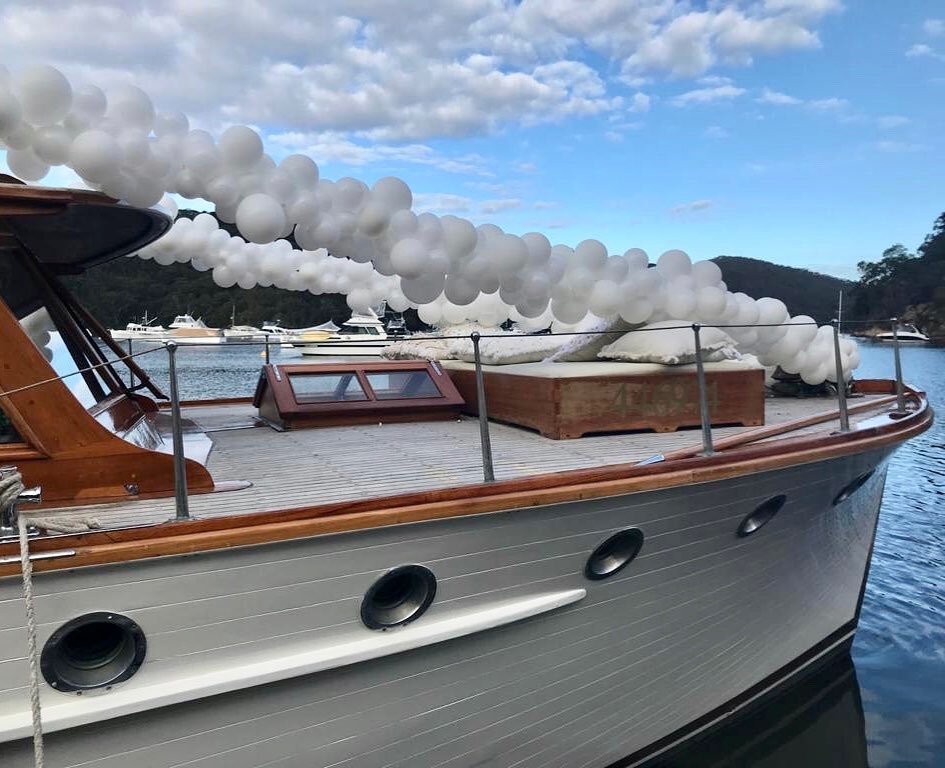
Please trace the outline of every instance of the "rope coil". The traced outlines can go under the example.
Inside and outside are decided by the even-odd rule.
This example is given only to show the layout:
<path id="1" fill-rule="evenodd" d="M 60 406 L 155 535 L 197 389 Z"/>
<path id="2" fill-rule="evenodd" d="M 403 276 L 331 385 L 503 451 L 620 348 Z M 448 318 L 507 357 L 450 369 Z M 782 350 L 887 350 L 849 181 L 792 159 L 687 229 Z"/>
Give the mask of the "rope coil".
<path id="1" fill-rule="evenodd" d="M 25 514 L 17 514 L 17 520 L 24 601 L 25 605 L 28 652 L 30 702 L 33 728 L 34 768 L 44 768 L 44 751 L 40 697 L 39 664 L 35 607 L 32 583 L 32 566 L 29 550 L 29 524 Z M 13 472 L 0 477 L 0 509 L 13 508 L 25 489 L 20 472 Z"/>

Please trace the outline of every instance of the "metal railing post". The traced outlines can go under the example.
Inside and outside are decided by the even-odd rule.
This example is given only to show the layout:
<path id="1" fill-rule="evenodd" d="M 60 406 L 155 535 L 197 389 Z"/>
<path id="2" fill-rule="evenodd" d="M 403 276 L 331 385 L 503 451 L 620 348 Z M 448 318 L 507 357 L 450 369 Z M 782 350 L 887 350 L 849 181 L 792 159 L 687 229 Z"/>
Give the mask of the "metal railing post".
<path id="1" fill-rule="evenodd" d="M 714 454 L 711 427 L 711 419 L 707 399 L 707 390 L 702 355 L 700 334 L 701 326 L 697 322 L 692 325 L 695 344 L 695 356 L 699 394 L 699 403 L 703 442 L 703 455 L 708 456 Z"/>
<path id="2" fill-rule="evenodd" d="M 134 388 L 134 371 L 129 364 L 129 382 L 128 386 L 130 390 Z M 127 341 L 128 354 L 130 358 L 133 353 L 133 341 L 129 338 Z"/>
<path id="3" fill-rule="evenodd" d="M 181 416 L 176 367 L 176 359 L 177 343 L 168 340 L 165 344 L 168 352 L 169 374 L 169 384 L 171 404 L 173 459 L 174 467 L 176 520 L 185 520 L 190 519 L 188 497 L 185 459 L 183 445 Z"/>
<path id="4" fill-rule="evenodd" d="M 477 395 L 477 408 L 479 420 L 483 471 L 484 482 L 494 482 L 495 479 L 485 393 L 480 351 L 480 336 L 479 332 L 473 332 L 470 337 L 472 341 L 474 354 Z"/>
<path id="5" fill-rule="evenodd" d="M 842 358 L 840 346 L 840 321 L 836 319 L 831 322 L 833 326 L 835 369 L 837 380 L 837 392 L 839 413 L 840 427 L 840 432 L 848 432 L 850 429 L 848 412 L 846 398 L 846 383 L 843 374 Z"/>
<path id="6" fill-rule="evenodd" d="M 265 364 L 268 365 L 270 364 L 270 334 L 267 330 L 265 333 Z"/>
<path id="7" fill-rule="evenodd" d="M 891 319 L 893 333 L 894 353 L 896 381 L 897 413 L 902 414 L 906 412 L 905 401 L 904 386 L 901 363 L 900 348 L 900 344 L 898 334 L 898 318 Z"/>

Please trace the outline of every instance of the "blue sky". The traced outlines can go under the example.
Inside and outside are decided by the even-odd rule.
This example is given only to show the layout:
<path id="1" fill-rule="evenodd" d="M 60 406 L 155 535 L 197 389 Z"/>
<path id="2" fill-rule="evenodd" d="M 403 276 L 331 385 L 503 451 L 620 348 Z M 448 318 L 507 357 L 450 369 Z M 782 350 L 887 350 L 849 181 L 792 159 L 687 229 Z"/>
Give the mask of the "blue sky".
<path id="1" fill-rule="evenodd" d="M 307 150 L 319 163 L 324 177 L 354 176 L 368 181 L 393 173 L 409 181 L 420 207 L 495 223 L 512 232 L 543 231 L 555 242 L 574 244 L 587 237 L 598 237 L 614 252 L 641 246 L 654 257 L 668 248 L 682 248 L 698 259 L 723 254 L 748 256 L 854 277 L 856 261 L 876 258 L 893 242 L 916 247 L 945 206 L 942 184 L 945 83 L 945 8 L 940 1 L 762 0 L 750 2 L 697 2 L 601 0 L 504 3 L 499 0 L 435 3 L 420 26 L 404 25 L 408 0 L 391 19 L 361 3 L 326 2 L 315 12 L 298 0 L 248 4 L 235 14 L 214 1 L 143 3 L 141 13 L 123 16 L 123 33 L 93 46 L 82 40 L 82 22 L 104 29 L 99 5 L 71 4 L 72 22 L 40 31 L 45 11 L 12 1 L 0 14 L 11 41 L 2 61 L 12 70 L 28 60 L 51 60 L 75 82 L 136 81 L 152 94 L 159 109 L 185 109 L 195 124 L 216 131 L 232 121 L 259 126 L 272 156 Z M 47 182 L 69 180 L 68 171 L 58 171 Z"/>

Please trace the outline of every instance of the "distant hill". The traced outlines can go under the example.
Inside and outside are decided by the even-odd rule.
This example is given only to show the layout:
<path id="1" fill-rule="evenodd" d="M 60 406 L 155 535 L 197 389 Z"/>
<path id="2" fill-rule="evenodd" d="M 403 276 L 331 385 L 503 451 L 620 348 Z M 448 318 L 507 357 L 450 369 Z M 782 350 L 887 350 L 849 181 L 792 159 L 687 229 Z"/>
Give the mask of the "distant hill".
<path id="1" fill-rule="evenodd" d="M 755 298 L 768 296 L 779 299 L 785 303 L 792 315 L 808 315 L 822 323 L 828 322 L 836 316 L 839 294 L 842 289 L 847 299 L 856 283 L 804 269 L 779 265 L 751 258 L 730 256 L 720 256 L 712 260 L 720 267 L 729 290 L 736 292 L 743 292 Z M 849 318 L 852 307 L 848 305 L 843 312 Z"/>
<path id="2" fill-rule="evenodd" d="M 134 258 L 120 258 L 95 268 L 80 276 L 66 278 L 65 282 L 85 307 L 108 328 L 122 328 L 129 322 L 137 320 L 146 312 L 165 326 L 178 314 L 189 313 L 204 320 L 210 327 L 228 327 L 234 306 L 238 323 L 259 326 L 268 321 L 279 321 L 287 327 L 302 327 L 318 324 L 330 319 L 339 323 L 349 318 L 350 311 L 343 296 L 336 294 L 315 295 L 270 287 L 245 290 L 238 287 L 222 289 L 213 282 L 210 272 L 199 272 L 184 264 L 159 265 L 153 261 Z"/>

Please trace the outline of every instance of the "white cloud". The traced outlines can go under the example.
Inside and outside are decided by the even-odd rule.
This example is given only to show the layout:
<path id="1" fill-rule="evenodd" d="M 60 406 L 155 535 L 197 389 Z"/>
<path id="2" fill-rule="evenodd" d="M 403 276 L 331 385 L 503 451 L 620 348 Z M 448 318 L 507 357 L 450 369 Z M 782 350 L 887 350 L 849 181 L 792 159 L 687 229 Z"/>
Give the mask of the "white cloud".
<path id="1" fill-rule="evenodd" d="M 471 210 L 473 202 L 470 198 L 452 194 L 430 193 L 416 193 L 413 197 L 415 210 L 440 214 L 447 213 L 464 213 Z"/>
<path id="2" fill-rule="evenodd" d="M 906 51 L 905 56 L 911 58 L 930 58 L 941 61 L 945 61 L 945 55 L 941 54 L 937 52 L 927 44 L 914 44 Z"/>
<path id="3" fill-rule="evenodd" d="M 628 111 L 634 113 L 644 113 L 650 110 L 652 100 L 650 96 L 641 92 L 637 92 L 632 98 L 629 106 L 628 107 Z"/>
<path id="4" fill-rule="evenodd" d="M 887 115 L 877 118 L 877 125 L 882 129 L 895 129 L 910 124 L 911 121 L 907 117 L 899 115 Z"/>
<path id="5" fill-rule="evenodd" d="M 536 210 L 543 210 L 557 208 L 559 204 L 557 202 L 549 201 L 537 201 L 533 203 L 532 208 Z"/>
<path id="6" fill-rule="evenodd" d="M 850 102 L 841 98 L 832 97 L 828 98 L 808 101 L 806 105 L 811 109 L 822 112 L 840 112 L 850 108 Z"/>
<path id="7" fill-rule="evenodd" d="M 707 126 L 704 132 L 704 135 L 709 138 L 718 139 L 724 139 L 729 137 L 730 135 L 729 131 L 717 125 Z"/>
<path id="8" fill-rule="evenodd" d="M 730 101 L 744 94 L 746 89 L 728 84 L 697 89 L 686 92 L 673 98 L 672 103 L 676 106 L 687 106 L 695 104 L 706 104 L 721 101 Z"/>
<path id="9" fill-rule="evenodd" d="M 604 134 L 604 138 L 613 143 L 621 143 L 624 139 L 624 135 L 617 131 L 606 131 Z"/>
<path id="10" fill-rule="evenodd" d="M 702 199 L 687 203 L 679 204 L 670 208 L 670 213 L 674 215 L 679 215 L 706 210 L 714 206 L 714 201 L 709 199 Z"/>
<path id="11" fill-rule="evenodd" d="M 155 97 L 159 108 L 187 110 L 198 125 L 214 128 L 236 121 L 262 126 L 267 132 L 328 134 L 383 143 L 424 141 L 432 137 L 479 135 L 510 125 L 528 125 L 619 111 L 646 112 L 652 101 L 640 91 L 628 103 L 610 91 L 610 72 L 619 68 L 621 80 L 638 88 L 658 74 L 698 76 L 718 64 L 745 66 L 756 56 L 820 46 L 815 25 L 839 6 L 834 0 L 759 0 L 749 3 L 709 3 L 706 10 L 693 10 L 689 0 L 460 0 L 432 4 L 427 0 L 381 3 L 364 0 L 243 0 L 234 3 L 217 0 L 60 0 L 38 3 L 33 0 L 6 0 L 0 9 L 5 63 L 14 68 L 41 55 L 64 69 L 71 78 L 110 85 L 132 79 Z M 603 62 L 597 69 L 586 61 Z"/>
<path id="12" fill-rule="evenodd" d="M 499 199 L 482 201 L 479 205 L 479 212 L 486 214 L 493 214 L 518 208 L 522 206 L 522 201 L 517 198 L 511 198 L 509 199 Z"/>
<path id="13" fill-rule="evenodd" d="M 484 158 L 476 155 L 466 155 L 456 158 L 447 157 L 428 146 L 421 144 L 391 145 L 374 143 L 370 144 L 357 143 L 335 132 L 313 133 L 288 132 L 279 134 L 270 134 L 266 142 L 283 148 L 286 153 L 299 152 L 307 154 L 318 163 L 338 162 L 354 166 L 361 166 L 376 162 L 391 161 L 435 167 L 445 172 L 484 176 L 493 176 L 492 171 L 487 168 Z"/>
<path id="14" fill-rule="evenodd" d="M 876 142 L 873 146 L 876 150 L 886 153 L 909 153 L 922 151 L 925 147 L 923 145 L 909 142 L 885 140 Z"/>
<path id="15" fill-rule="evenodd" d="M 936 37 L 945 36 L 945 19 L 926 19 L 923 24 L 923 30 L 925 34 L 931 37 Z"/>
<path id="16" fill-rule="evenodd" d="M 772 90 L 766 87 L 762 90 L 762 94 L 756 101 L 767 104 L 778 105 L 797 105 L 802 103 L 802 100 L 784 93 Z"/>

